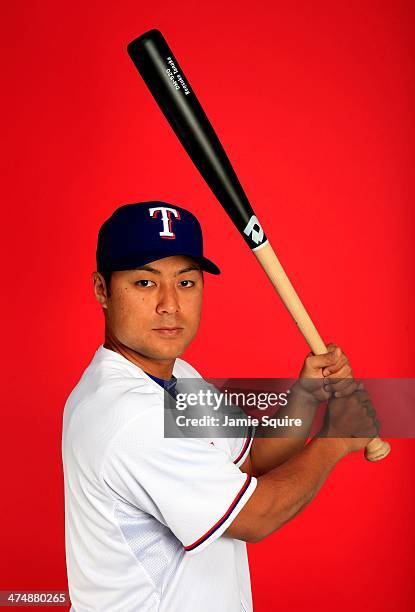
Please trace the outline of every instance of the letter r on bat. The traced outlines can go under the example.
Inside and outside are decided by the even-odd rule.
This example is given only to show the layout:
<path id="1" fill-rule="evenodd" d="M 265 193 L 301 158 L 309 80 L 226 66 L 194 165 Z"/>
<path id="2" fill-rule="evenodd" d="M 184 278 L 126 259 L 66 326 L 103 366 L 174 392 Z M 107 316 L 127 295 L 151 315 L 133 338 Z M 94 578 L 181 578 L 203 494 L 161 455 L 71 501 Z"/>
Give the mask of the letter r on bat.
<path id="1" fill-rule="evenodd" d="M 260 244 L 264 237 L 264 232 L 256 216 L 252 215 L 249 221 L 244 230 L 244 234 L 251 237 L 251 238 L 256 244 Z"/>

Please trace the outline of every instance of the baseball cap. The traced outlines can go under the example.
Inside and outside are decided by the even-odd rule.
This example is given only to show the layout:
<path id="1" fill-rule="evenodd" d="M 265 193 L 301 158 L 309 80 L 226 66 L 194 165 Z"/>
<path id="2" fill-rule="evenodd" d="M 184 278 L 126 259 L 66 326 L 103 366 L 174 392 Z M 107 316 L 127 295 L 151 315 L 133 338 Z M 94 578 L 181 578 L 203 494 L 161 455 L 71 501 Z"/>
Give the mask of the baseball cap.
<path id="1" fill-rule="evenodd" d="M 180 255 L 192 258 L 200 265 L 201 269 L 212 274 L 220 274 L 219 268 L 210 260 L 203 256 L 203 240 L 201 226 L 196 217 L 190 212 L 181 207 L 161 201 L 149 201 L 123 205 L 116 209 L 112 215 L 104 222 L 99 231 L 96 257 L 98 270 L 110 272 L 132 269 L 166 257 Z"/>

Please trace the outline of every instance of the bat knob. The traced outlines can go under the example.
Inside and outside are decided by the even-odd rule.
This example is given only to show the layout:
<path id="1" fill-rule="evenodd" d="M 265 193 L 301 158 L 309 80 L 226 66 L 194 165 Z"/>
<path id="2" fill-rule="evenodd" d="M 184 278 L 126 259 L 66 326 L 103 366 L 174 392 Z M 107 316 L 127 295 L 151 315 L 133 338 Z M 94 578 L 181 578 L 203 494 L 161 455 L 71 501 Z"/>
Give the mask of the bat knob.
<path id="1" fill-rule="evenodd" d="M 365 457 L 368 461 L 375 462 L 384 459 L 390 453 L 391 447 L 389 443 L 379 438 L 374 438 L 367 446 L 365 450 Z"/>

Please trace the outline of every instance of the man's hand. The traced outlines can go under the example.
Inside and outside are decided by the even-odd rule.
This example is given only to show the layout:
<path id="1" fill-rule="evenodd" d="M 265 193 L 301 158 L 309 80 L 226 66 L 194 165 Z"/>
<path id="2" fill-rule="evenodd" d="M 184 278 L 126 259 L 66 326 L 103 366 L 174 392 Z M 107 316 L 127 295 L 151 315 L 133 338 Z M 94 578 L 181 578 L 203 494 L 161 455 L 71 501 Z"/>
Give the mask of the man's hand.
<path id="1" fill-rule="evenodd" d="M 299 383 L 301 388 L 314 397 L 315 400 L 319 402 L 326 401 L 334 395 L 336 397 L 344 397 L 349 395 L 355 391 L 358 387 L 359 382 L 354 380 L 352 370 L 348 358 L 337 345 L 331 343 L 327 345 L 328 353 L 320 355 L 314 355 L 311 353 L 307 356 L 301 369 Z"/>
<path id="2" fill-rule="evenodd" d="M 365 448 L 371 439 L 379 435 L 380 425 L 377 419 L 376 412 L 372 404 L 366 391 L 361 388 L 359 388 L 351 394 L 345 397 L 331 399 L 328 404 L 328 408 L 326 413 L 324 426 L 320 432 L 319 437 L 335 438 L 340 438 L 344 444 L 347 452 L 354 452 Z"/>

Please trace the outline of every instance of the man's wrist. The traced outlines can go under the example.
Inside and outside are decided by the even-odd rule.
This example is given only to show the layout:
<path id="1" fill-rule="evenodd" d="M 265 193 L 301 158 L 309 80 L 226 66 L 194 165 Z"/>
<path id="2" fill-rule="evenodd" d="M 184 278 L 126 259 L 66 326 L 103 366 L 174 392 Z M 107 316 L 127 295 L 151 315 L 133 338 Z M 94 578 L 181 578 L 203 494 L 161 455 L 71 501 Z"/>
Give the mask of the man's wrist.
<path id="1" fill-rule="evenodd" d="M 347 439 L 339 437 L 325 437 L 323 434 L 321 437 L 320 432 L 313 439 L 311 443 L 320 447 L 326 451 L 333 460 L 337 461 L 343 458 L 351 452 L 348 444 Z"/>

